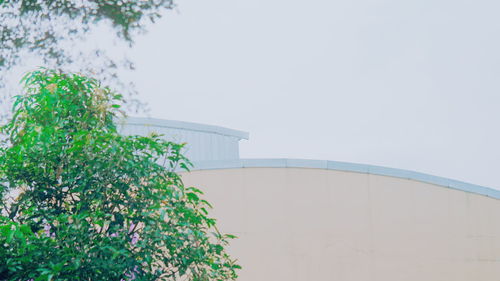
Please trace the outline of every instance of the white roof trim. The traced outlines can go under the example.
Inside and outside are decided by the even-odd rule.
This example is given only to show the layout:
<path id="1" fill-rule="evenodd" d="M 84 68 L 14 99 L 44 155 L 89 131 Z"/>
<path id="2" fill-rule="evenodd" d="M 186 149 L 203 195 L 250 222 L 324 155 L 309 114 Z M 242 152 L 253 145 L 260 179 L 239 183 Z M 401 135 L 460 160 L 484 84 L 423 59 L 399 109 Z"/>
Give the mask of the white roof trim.
<path id="1" fill-rule="evenodd" d="M 238 159 L 236 160 L 221 160 L 194 162 L 194 166 L 191 170 L 204 170 L 227 169 L 259 167 L 268 168 L 309 168 L 335 170 L 370 174 L 394 177 L 418 181 L 472 193 L 478 194 L 497 199 L 500 199 L 500 190 L 490 188 L 427 174 L 411 171 L 371 165 L 342 162 L 335 161 L 317 160 L 293 159 Z"/>

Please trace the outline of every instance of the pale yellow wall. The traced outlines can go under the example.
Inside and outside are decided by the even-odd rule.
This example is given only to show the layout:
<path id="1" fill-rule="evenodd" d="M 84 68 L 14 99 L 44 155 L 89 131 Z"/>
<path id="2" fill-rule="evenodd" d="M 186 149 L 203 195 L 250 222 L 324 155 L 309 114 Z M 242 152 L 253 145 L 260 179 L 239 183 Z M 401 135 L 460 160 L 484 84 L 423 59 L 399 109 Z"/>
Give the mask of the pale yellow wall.
<path id="1" fill-rule="evenodd" d="M 231 252 L 244 268 L 240 273 L 240 281 L 365 281 L 500 281 L 500 200 L 410 180 L 367 174 L 318 169 L 292 168 L 240 168 L 236 169 L 194 171 L 183 175 L 186 184 L 200 187 L 205 191 L 206 197 L 215 207 L 210 214 L 217 218 L 222 231 L 238 235 L 239 239 L 232 241 Z"/>

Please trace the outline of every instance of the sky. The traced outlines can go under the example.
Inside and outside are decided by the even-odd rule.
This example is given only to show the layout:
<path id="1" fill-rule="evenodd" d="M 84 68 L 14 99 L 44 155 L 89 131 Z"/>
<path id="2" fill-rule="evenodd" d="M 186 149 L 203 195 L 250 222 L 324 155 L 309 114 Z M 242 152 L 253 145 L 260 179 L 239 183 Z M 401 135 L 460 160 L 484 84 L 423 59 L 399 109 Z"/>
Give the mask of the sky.
<path id="1" fill-rule="evenodd" d="M 166 14 L 162 20 L 150 26 L 147 34 L 139 37 L 129 55 L 138 65 L 133 77 L 140 93 L 139 98 L 149 104 L 149 117 L 197 122 L 227 127 L 250 132 L 250 140 L 240 142 L 241 158 L 299 158 L 343 161 L 386 166 L 422 172 L 500 189 L 500 36 L 499 0 L 427 0 L 411 1 L 389 0 L 357 0 L 343 1 L 321 0 L 179 0 L 177 9 Z"/>

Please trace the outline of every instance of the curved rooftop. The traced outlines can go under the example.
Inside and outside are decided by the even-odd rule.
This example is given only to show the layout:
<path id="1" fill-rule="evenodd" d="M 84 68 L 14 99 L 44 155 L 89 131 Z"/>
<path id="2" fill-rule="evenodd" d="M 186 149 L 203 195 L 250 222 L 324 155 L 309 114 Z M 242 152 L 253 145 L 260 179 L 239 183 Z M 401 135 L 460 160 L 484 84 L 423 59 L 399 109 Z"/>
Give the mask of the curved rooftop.
<path id="1" fill-rule="evenodd" d="M 490 188 L 451 179 L 413 171 L 372 165 L 343 162 L 320 160 L 292 159 L 236 159 L 238 160 L 220 161 L 215 161 L 195 162 L 192 170 L 236 169 L 237 168 L 305 168 L 322 169 L 343 171 L 379 175 L 400 178 L 428 183 L 444 187 L 481 195 L 497 199 L 500 199 L 500 190 Z"/>
<path id="2" fill-rule="evenodd" d="M 191 159 L 194 164 L 193 170 L 204 170 L 250 168 L 308 168 L 334 170 L 369 174 L 387 176 L 423 182 L 454 189 L 500 199 L 500 191 L 490 188 L 455 180 L 413 171 L 379 166 L 335 161 L 298 159 L 239 159 L 239 140 L 249 139 L 249 133 L 223 127 L 182 121 L 148 118 L 130 117 L 119 122 L 120 131 L 125 134 L 144 135 L 154 132 L 164 135 L 165 139 L 177 142 L 187 142 L 185 152 L 186 156 Z"/>
<path id="3" fill-rule="evenodd" d="M 245 132 L 217 126 L 188 122 L 172 120 L 166 120 L 150 118 L 129 117 L 117 122 L 120 132 L 126 135 L 147 135 L 153 132 L 162 135 L 164 139 L 179 143 L 187 143 L 184 149 L 185 155 L 193 161 L 226 160 L 230 160 L 239 159 L 239 142 L 240 140 L 249 138 L 249 134 Z"/>
<path id="4" fill-rule="evenodd" d="M 178 129 L 201 132 L 220 135 L 225 136 L 248 140 L 249 138 L 249 133 L 247 132 L 236 130 L 218 126 L 197 123 L 181 121 L 173 120 L 168 120 L 152 118 L 134 117 L 127 117 L 125 123 L 129 125 L 151 126 L 149 127 L 167 128 Z"/>

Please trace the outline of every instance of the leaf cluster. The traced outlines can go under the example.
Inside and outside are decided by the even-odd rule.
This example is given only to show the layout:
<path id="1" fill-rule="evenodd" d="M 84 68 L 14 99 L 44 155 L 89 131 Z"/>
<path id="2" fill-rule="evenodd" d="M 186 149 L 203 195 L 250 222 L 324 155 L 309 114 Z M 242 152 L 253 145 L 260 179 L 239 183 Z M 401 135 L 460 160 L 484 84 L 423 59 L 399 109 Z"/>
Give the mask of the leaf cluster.
<path id="1" fill-rule="evenodd" d="M 123 97 L 104 87 L 96 80 L 76 74 L 68 74 L 57 71 L 41 69 L 30 73 L 24 77 L 25 93 L 16 97 L 12 120 L 1 129 L 6 138 L 0 147 L 0 198 L 4 210 L 0 220 L 0 280 L 228 280 L 235 279 L 238 266 L 225 251 L 228 241 L 235 236 L 219 233 L 214 219 L 208 216 L 209 203 L 202 199 L 202 192 L 197 188 L 185 186 L 176 171 L 189 169 L 190 163 L 182 154 L 183 145 L 166 141 L 159 136 L 122 136 L 116 126 Z"/>
<path id="2" fill-rule="evenodd" d="M 154 21 L 161 17 L 161 10 L 170 9 L 174 7 L 173 0 L 144 0 L 140 1 L 130 0 L 91 0 L 87 1 L 67 0 L 0 0 L 0 51 L 0 66 L 11 66 L 17 62 L 21 50 L 26 49 L 36 53 L 47 59 L 57 59 L 60 64 L 67 58 L 67 51 L 60 45 L 61 41 L 81 38 L 97 24 L 101 22 L 110 23 L 114 28 L 118 36 L 131 44 L 133 32 L 142 30 L 146 20 Z"/>

